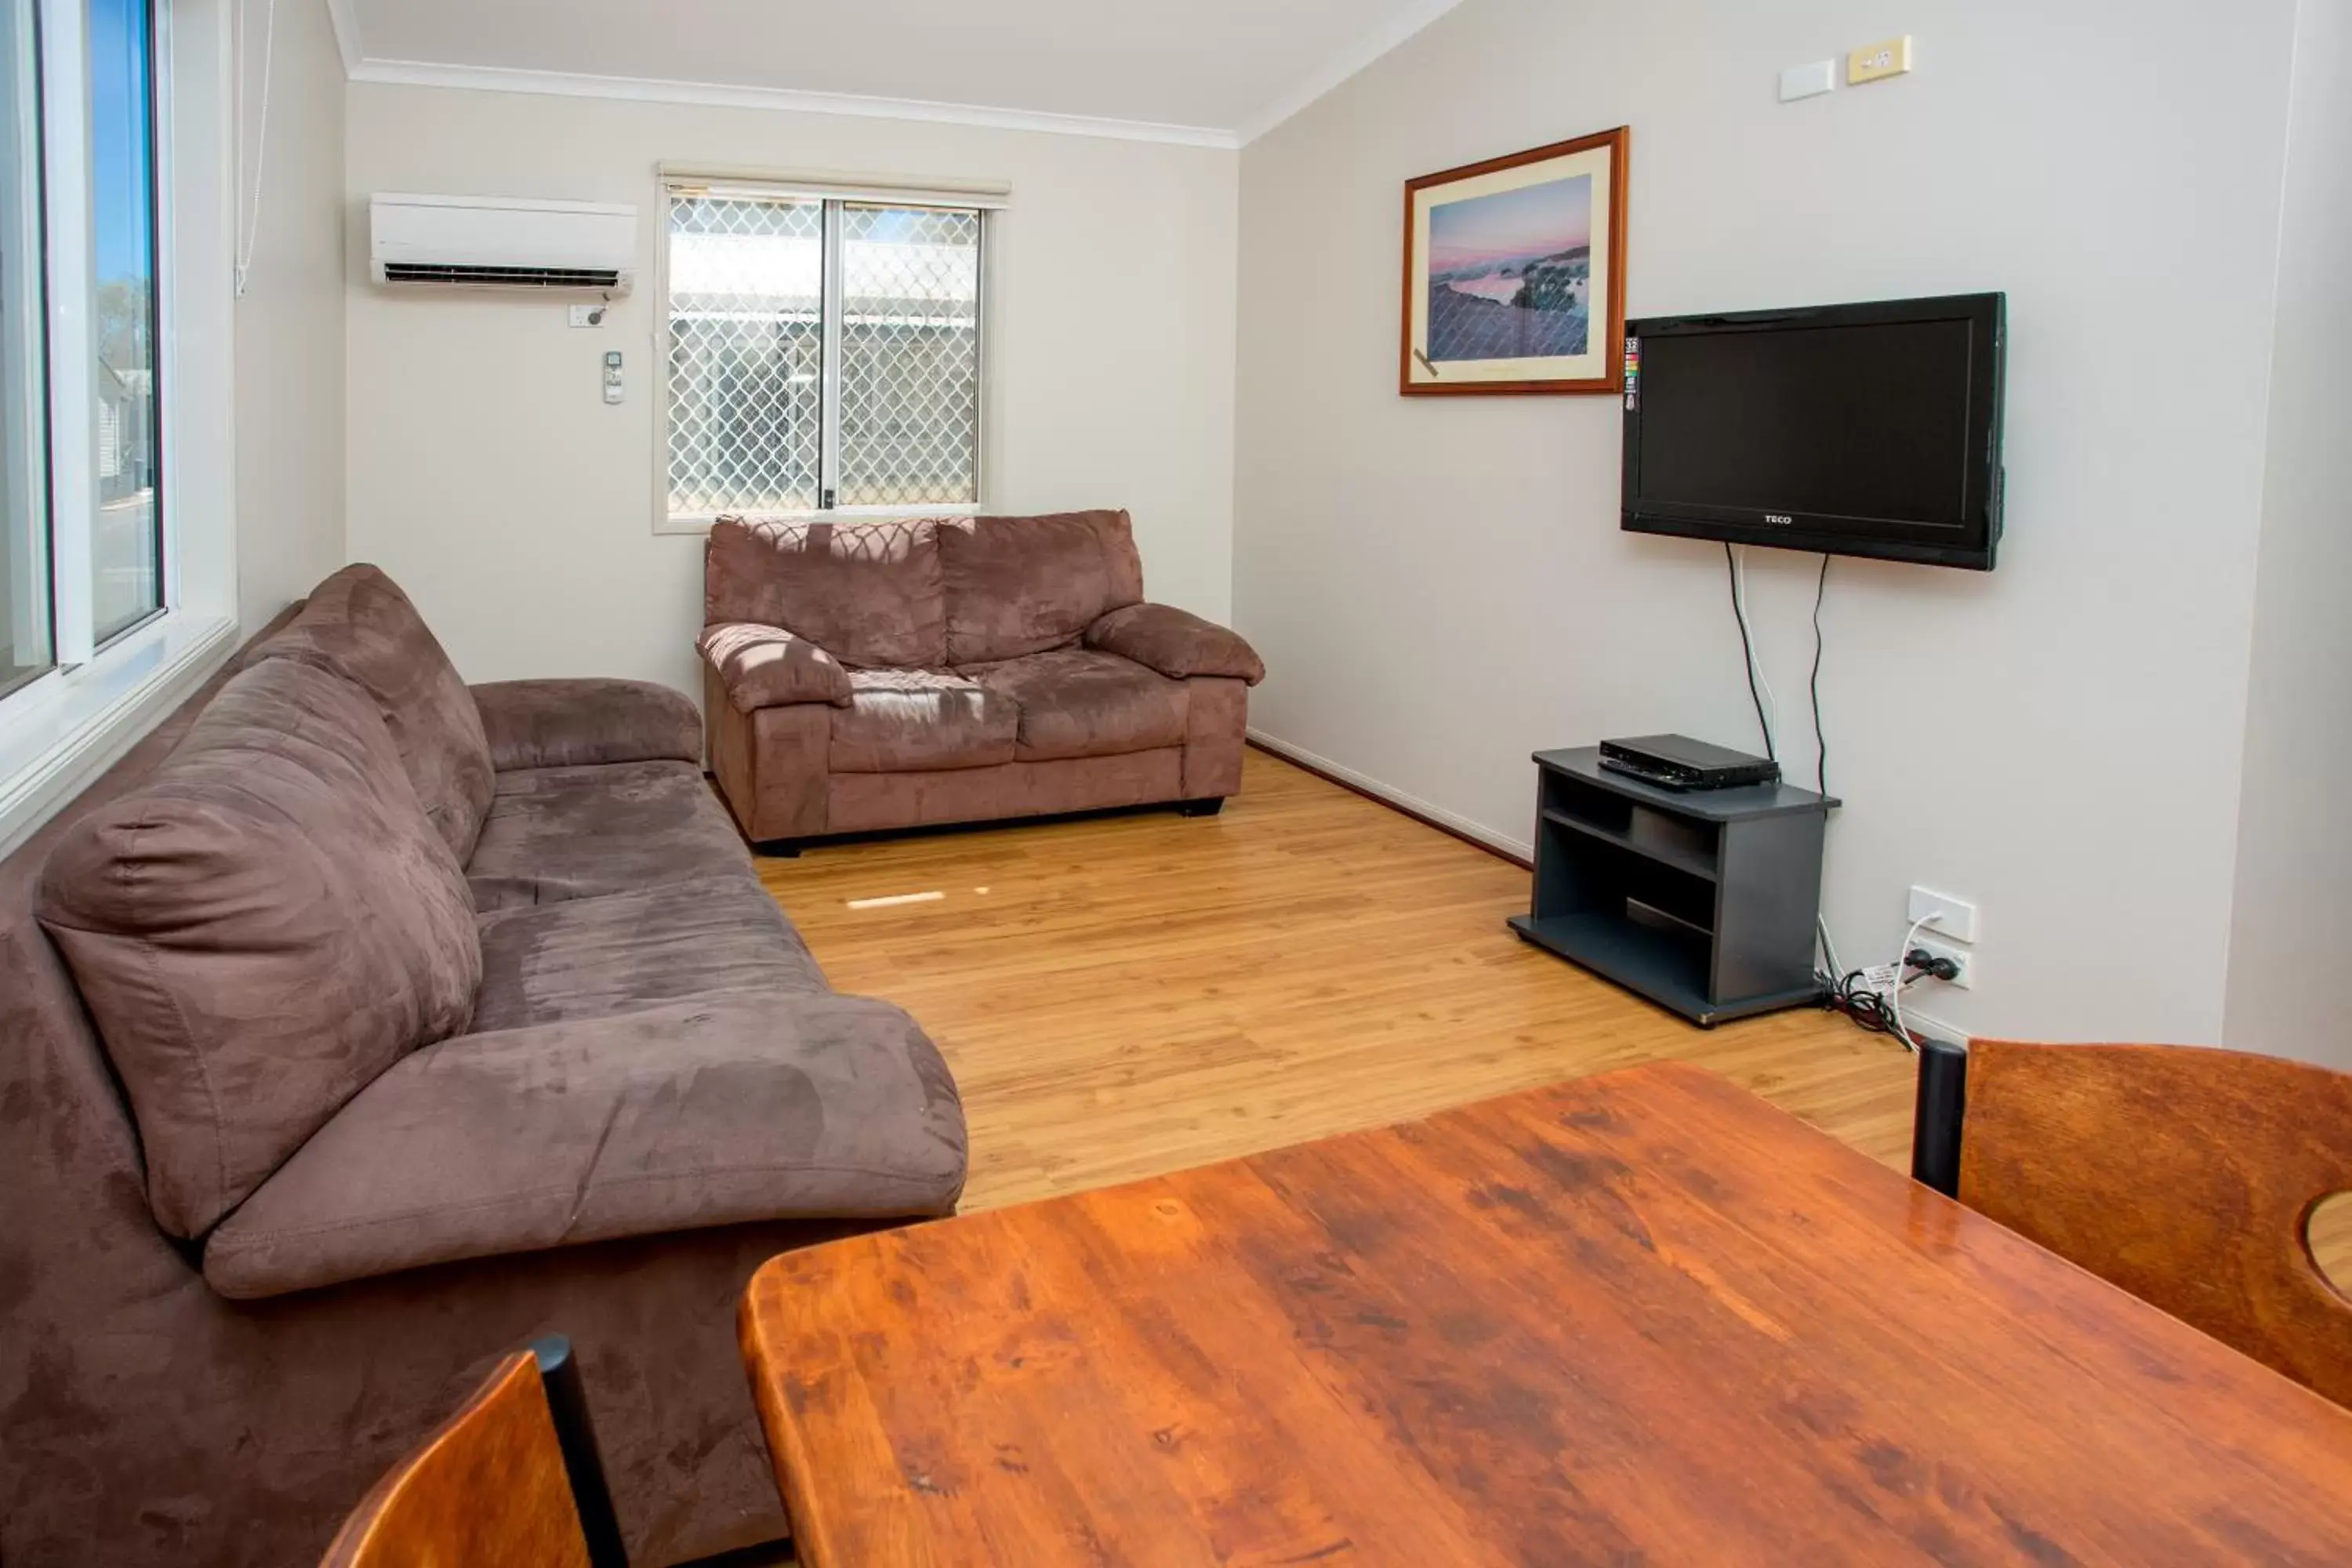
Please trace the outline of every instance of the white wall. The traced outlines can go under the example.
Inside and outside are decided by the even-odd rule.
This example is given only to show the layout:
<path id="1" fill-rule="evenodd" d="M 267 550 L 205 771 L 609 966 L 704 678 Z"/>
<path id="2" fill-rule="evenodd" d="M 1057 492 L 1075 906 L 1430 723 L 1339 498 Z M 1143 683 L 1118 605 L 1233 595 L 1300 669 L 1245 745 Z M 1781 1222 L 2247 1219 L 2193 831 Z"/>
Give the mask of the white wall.
<path id="1" fill-rule="evenodd" d="M 409 590 L 471 680 L 585 673 L 645 678 L 698 691 L 691 642 L 700 624 L 700 538 L 655 535 L 656 372 L 652 357 L 657 163 L 666 161 L 1011 181 L 1013 207 L 1000 228 L 998 310 L 989 350 L 1000 382 L 991 506 L 1013 512 L 1103 505 L 1132 510 L 1151 596 L 1216 616 L 1230 611 L 1236 155 L 1229 151 L 824 115 L 357 84 L 351 89 L 346 191 L 353 251 L 350 286 L 350 553 L 380 563 Z M 382 189 L 635 203 L 642 212 L 645 287 L 614 309 L 603 331 L 572 331 L 560 300 L 381 291 L 365 281 L 364 201 Z M 602 404 L 598 363 L 614 348 L 627 354 L 628 402 Z"/>
<path id="2" fill-rule="evenodd" d="M 342 207 L 346 82 L 325 0 L 289 0 L 278 5 L 268 146 L 257 243 L 248 288 L 236 312 L 238 609 L 248 634 L 344 563 L 344 229 Z M 264 39 L 258 25 L 246 37 L 248 142 L 257 129 Z M 247 203 L 252 201 L 257 149 L 248 145 L 242 173 Z"/>
<path id="3" fill-rule="evenodd" d="M 2296 41 L 2263 517 L 2225 1039 L 2231 1046 L 2311 1059 L 2352 1071 L 2352 1032 L 2340 987 L 2346 935 L 2352 931 L 2352 832 L 2343 780 L 2352 770 L 2352 620 L 2343 598 L 2352 576 L 2352 444 L 2345 440 L 2352 397 L 2352 20 L 2348 0 L 2302 0 Z"/>
<path id="4" fill-rule="evenodd" d="M 1849 962 L 1893 956 L 1909 883 L 1973 898 L 1984 911 L 1978 990 L 1937 995 L 1930 1010 L 1974 1033 L 2215 1041 L 2221 1029 L 2260 510 L 2293 0 L 2087 0 L 2063 7 L 1980 0 L 1587 3 L 1473 0 L 1243 153 L 1235 611 L 1273 671 L 1254 706 L 1261 730 L 1522 845 L 1530 836 L 1533 749 L 1659 729 L 1754 743 L 1718 548 L 1617 531 L 1620 411 L 1611 398 L 1400 399 L 1395 391 L 1401 184 L 1407 177 L 1622 123 L 1633 126 L 1629 305 L 1635 315 L 1990 289 L 2009 292 L 2008 537 L 1995 574 L 1840 561 L 1832 573 L 1823 683 L 1832 788 L 1850 803 L 1833 825 L 1825 910 Z M 1793 773 L 1811 774 L 1810 722 L 1801 715 L 1814 559 L 1756 551 L 1750 574 Z M 1776 102 L 1776 73 L 1902 29 L 1917 37 L 1917 74 L 1792 105 Z"/>

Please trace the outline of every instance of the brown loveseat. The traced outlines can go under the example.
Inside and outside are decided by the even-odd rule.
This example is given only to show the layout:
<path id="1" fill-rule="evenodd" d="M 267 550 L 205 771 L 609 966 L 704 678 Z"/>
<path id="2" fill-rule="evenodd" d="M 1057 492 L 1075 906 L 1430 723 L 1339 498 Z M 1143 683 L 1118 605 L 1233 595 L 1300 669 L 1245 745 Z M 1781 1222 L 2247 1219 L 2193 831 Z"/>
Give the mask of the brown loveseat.
<path id="1" fill-rule="evenodd" d="M 700 638 L 712 767 L 729 805 L 752 842 L 780 849 L 821 836 L 1164 803 L 1207 815 L 1240 788 L 1248 688 L 1265 675 L 1257 655 L 1234 633 L 1173 607 L 1145 603 L 1140 562 L 1123 510 L 1033 517 L 842 523 L 717 522 L 706 548 L 706 627 Z"/>
<path id="2" fill-rule="evenodd" d="M 550 1330 L 573 1338 L 634 1561 L 649 1566 L 775 1538 L 784 1530 L 733 1336 L 739 1290 L 764 1257 L 850 1227 L 951 1211 L 965 1174 L 965 1131 L 954 1084 L 929 1040 L 898 1007 L 831 994 L 701 777 L 699 721 L 683 696 L 625 681 L 534 681 L 466 688 L 399 590 L 371 567 L 335 578 L 0 868 L 0 1561 L 14 1568 L 313 1562 L 342 1513 L 501 1354 Z"/>

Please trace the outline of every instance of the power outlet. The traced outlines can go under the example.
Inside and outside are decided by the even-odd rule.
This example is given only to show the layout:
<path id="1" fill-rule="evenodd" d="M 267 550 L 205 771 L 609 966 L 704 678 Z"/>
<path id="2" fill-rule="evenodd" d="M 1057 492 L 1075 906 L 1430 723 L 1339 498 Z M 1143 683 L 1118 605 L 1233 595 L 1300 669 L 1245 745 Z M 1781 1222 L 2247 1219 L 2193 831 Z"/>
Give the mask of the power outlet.
<path id="1" fill-rule="evenodd" d="M 1972 989 L 1977 961 L 1971 952 L 1966 948 L 1931 939 L 1924 934 L 1914 942 L 1915 949 L 1927 952 L 1934 958 L 1948 960 L 1956 966 L 1958 973 L 1948 984 L 1957 989 Z M 1936 976 L 1925 976 L 1925 980 L 1935 980 Z"/>
<path id="2" fill-rule="evenodd" d="M 1908 890 L 1907 919 L 1913 921 L 1930 921 L 1928 928 L 1943 937 L 1971 944 L 1979 939 L 1979 908 L 1971 902 L 1925 887 L 1914 886 Z"/>

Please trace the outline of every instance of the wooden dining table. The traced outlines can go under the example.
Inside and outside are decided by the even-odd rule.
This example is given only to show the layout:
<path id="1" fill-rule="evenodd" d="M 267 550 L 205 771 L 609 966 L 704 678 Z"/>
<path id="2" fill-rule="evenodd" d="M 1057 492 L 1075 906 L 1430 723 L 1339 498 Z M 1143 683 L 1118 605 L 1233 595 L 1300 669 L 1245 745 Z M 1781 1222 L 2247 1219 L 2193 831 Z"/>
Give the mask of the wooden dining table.
<path id="1" fill-rule="evenodd" d="M 1657 1063 L 1164 1178 L 828 1244 L 772 1259 L 750 1284 L 740 1336 L 802 1562 L 814 1568 L 1096 1564 L 1413 1564 L 2352 1563 L 2352 1414 L 1702 1069 Z"/>

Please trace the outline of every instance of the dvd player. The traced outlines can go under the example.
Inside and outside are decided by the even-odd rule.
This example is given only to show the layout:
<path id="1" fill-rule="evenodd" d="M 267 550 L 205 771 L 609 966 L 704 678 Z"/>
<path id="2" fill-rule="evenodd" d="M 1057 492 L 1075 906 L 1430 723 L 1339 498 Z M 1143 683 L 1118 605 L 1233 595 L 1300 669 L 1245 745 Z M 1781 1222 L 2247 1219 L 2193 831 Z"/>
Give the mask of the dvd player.
<path id="1" fill-rule="evenodd" d="M 1775 783 L 1781 777 L 1778 763 L 1675 734 L 1664 734 L 1602 742 L 1600 746 L 1599 766 L 1673 791 L 1702 791 Z"/>

